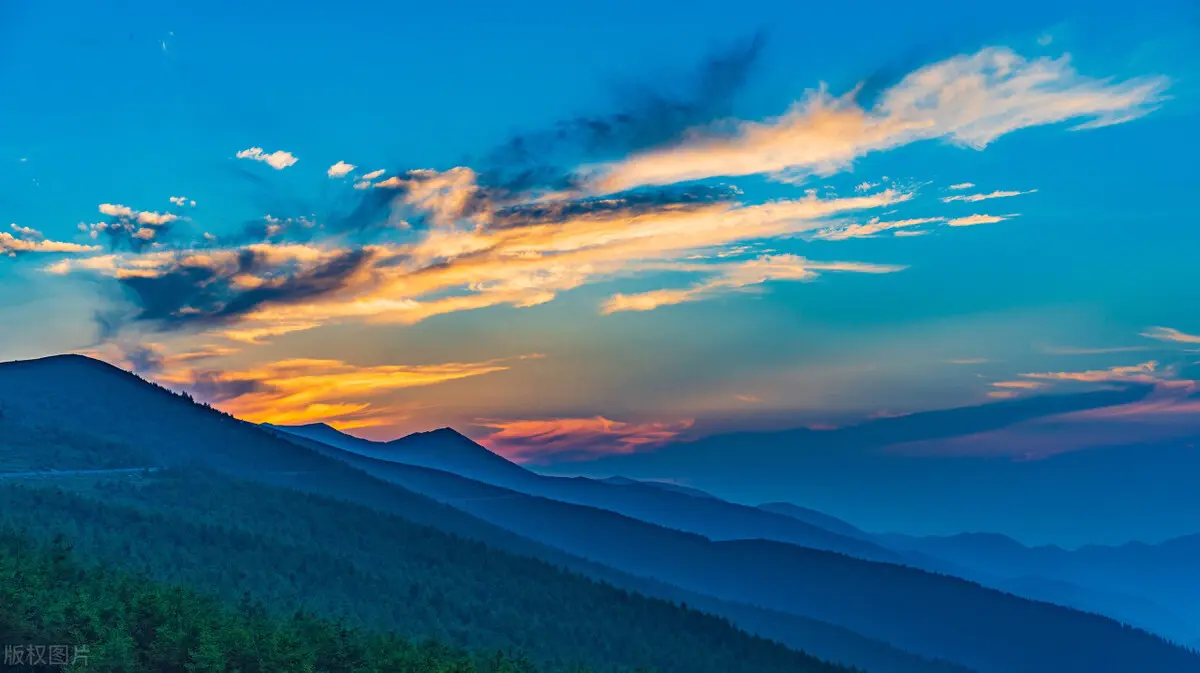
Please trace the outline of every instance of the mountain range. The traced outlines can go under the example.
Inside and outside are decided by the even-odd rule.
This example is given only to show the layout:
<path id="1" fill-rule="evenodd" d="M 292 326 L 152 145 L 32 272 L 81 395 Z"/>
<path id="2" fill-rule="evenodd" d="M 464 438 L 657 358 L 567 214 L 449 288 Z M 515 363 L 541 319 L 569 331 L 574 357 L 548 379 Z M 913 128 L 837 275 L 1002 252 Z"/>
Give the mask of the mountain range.
<path id="1" fill-rule="evenodd" d="M 1170 673 L 1200 670 L 1200 655 L 1105 617 L 1024 598 L 925 567 L 932 564 L 998 575 L 968 544 L 939 547 L 936 540 L 869 534 L 820 512 L 780 504 L 747 507 L 692 490 L 626 478 L 598 480 L 540 475 L 506 460 L 451 429 L 420 433 L 386 443 L 366 442 L 324 426 L 270 427 L 247 424 L 96 360 L 64 356 L 0 365 L 0 454 L 6 474 L 40 472 L 41 478 L 0 478 L 8 517 L 41 532 L 73 527 L 100 562 L 138 564 L 138 570 L 231 595 L 255 585 L 281 608 L 314 599 L 325 611 L 354 610 L 364 624 L 442 638 L 470 647 L 520 646 L 552 666 L 572 664 L 568 651 L 609 671 L 648 665 L 663 670 L 828 670 L 797 650 L 880 673 L 1125 673 L 1133 669 Z M 1139 557 L 1118 554 L 1104 567 L 1126 573 Z M 223 561 L 204 550 L 214 545 L 238 552 Z M 411 578 L 424 576 L 443 590 L 431 595 Z M 1044 579 L 1067 582 L 1079 572 L 1065 570 Z M 405 612 L 401 590 L 422 610 Z M 1187 545 L 1170 545 L 1162 558 L 1183 552 Z M 531 600 L 553 586 L 552 601 Z M 321 590 L 320 578 L 342 589 Z"/>

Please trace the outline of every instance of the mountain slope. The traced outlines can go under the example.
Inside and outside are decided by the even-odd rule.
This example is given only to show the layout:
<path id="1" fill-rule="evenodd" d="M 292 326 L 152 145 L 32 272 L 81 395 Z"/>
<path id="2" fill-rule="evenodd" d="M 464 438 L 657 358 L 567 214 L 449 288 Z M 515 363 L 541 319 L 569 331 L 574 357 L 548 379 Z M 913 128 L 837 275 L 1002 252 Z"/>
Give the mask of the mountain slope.
<path id="1" fill-rule="evenodd" d="M 760 509 L 793 518 L 847 537 L 865 540 L 873 540 L 871 535 L 842 520 L 815 510 L 784 502 L 775 502 L 758 505 Z"/>
<path id="2" fill-rule="evenodd" d="M 130 570 L 161 580 L 182 583 L 236 602 L 248 595 L 281 616 L 300 608 L 346 619 L 350 625 L 385 630 L 416 639 L 432 638 L 478 652 L 506 650 L 526 653 L 545 666 L 559 671 L 583 663 L 605 671 L 628 671 L 641 664 L 676 672 L 740 670 L 749 673 L 760 670 L 835 672 L 806 656 L 734 631 L 718 619 L 592 583 L 539 562 L 509 555 L 361 507 L 194 470 L 172 469 L 141 481 L 109 480 L 67 492 L 41 480 L 31 486 L 0 484 L 3 524 L 34 531 L 45 540 L 63 531 L 84 559 Z"/>
<path id="3" fill-rule="evenodd" d="M 1117 546 L 1092 545 L 1069 550 L 1054 546 L 1027 547 L 1006 536 L 994 534 L 963 534 L 943 537 L 877 536 L 880 541 L 898 550 L 942 559 L 1022 595 L 1036 595 L 1045 600 L 1079 607 L 1107 614 L 1126 616 L 1128 621 L 1171 637 L 1178 642 L 1189 643 L 1200 636 L 1200 546 L 1200 535 L 1186 536 L 1151 545 L 1136 542 Z"/>
<path id="4" fill-rule="evenodd" d="M 387 443 L 372 442 L 346 435 L 326 426 L 271 427 L 275 430 L 301 436 L 362 456 L 449 472 L 477 481 L 555 500 L 607 510 L 659 525 L 720 540 L 763 538 L 883 561 L 900 561 L 902 557 L 870 540 L 844 536 L 795 518 L 709 497 L 703 498 L 661 485 L 630 480 L 614 482 L 582 478 L 552 477 L 534 473 L 508 461 L 453 430 L 444 429 L 410 435 Z"/>
<path id="5" fill-rule="evenodd" d="M 375 475 L 450 504 L 517 533 L 619 569 L 729 601 L 742 602 L 832 623 L 910 651 L 959 662 L 985 673 L 1101 673 L 1118 673 L 1146 665 L 1157 671 L 1190 671 L 1200 664 L 1200 657 L 1173 647 L 1155 637 L 1102 618 L 993 591 L 968 582 L 899 566 L 865 561 L 841 555 L 764 540 L 715 542 L 602 510 L 532 496 L 447 473 L 343 452 L 342 459 Z M 1063 642 L 1075 643 L 1069 652 L 1060 647 Z"/>

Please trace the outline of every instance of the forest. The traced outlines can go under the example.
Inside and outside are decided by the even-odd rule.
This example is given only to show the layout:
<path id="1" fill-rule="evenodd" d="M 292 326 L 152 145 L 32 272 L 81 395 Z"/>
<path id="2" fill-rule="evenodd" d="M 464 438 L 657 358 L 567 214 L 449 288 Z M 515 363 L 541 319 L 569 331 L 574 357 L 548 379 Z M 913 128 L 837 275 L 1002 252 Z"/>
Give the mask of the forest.
<path id="1" fill-rule="evenodd" d="M 508 652 L 525 656 L 546 671 L 572 671 L 582 665 L 598 671 L 758 672 L 831 673 L 848 670 L 739 631 L 725 620 L 670 602 L 651 599 L 564 571 L 542 561 L 520 557 L 365 507 L 298 492 L 237 481 L 199 469 L 175 469 L 144 476 L 70 481 L 70 489 L 48 482 L 0 483 L 0 526 L 27 531 L 45 544 L 59 536 L 91 563 L 198 590 L 234 605 L 250 599 L 278 619 L 300 610 L 339 620 L 348 627 L 380 631 L 478 653 Z"/>

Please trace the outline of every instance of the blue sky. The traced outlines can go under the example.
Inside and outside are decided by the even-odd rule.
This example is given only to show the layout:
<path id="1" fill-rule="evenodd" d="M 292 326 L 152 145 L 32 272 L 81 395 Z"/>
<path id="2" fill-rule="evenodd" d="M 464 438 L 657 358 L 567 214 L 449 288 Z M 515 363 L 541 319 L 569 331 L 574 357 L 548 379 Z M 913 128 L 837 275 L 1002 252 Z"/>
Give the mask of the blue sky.
<path id="1" fill-rule="evenodd" d="M 735 428 L 838 425 L 868 417 L 1136 382 L 1184 391 L 1200 358 L 1200 287 L 1193 267 L 1200 236 L 1193 213 L 1198 12 L 1185 1 L 1138 7 L 1019 2 L 985 14 L 962 3 L 881 4 L 870 9 L 773 3 L 442 4 L 419 7 L 369 3 L 126 3 L 110 6 L 9 2 L 0 11 L 0 79 L 9 101 L 0 111 L 0 251 L 1 359 L 87 351 L 196 393 L 252 420 L 324 421 L 377 438 L 451 423 L 522 459 L 579 458 L 579 446 L 638 452 L 670 440 Z M 506 148 L 519 134 L 556 173 L 552 179 L 502 192 L 487 169 L 514 169 Z M 640 134 L 626 142 L 583 142 L 579 119 L 608 119 L 629 114 Z M 703 63 L 744 59 L 744 82 L 707 101 Z M 655 97 L 694 105 L 681 121 L 646 103 Z M 237 271 L 238 255 L 253 255 L 255 266 Z M 355 167 L 331 178 L 338 161 Z M 747 46 L 763 30 L 761 50 Z"/>

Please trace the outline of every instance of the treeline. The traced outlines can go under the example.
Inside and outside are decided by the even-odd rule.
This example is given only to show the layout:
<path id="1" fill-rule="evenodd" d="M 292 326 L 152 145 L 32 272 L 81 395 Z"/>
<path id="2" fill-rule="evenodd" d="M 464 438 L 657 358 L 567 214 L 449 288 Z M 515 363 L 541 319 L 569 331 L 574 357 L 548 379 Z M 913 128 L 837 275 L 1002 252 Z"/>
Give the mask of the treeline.
<path id="1" fill-rule="evenodd" d="M 235 603 L 247 593 L 275 615 L 287 615 L 300 608 L 343 619 L 351 626 L 392 632 L 420 640 L 430 639 L 477 652 L 521 652 L 547 670 L 570 670 L 582 664 L 599 671 L 627 672 L 644 666 L 668 673 L 845 673 L 843 669 L 738 630 L 724 620 L 664 601 L 653 600 L 572 574 L 546 563 L 513 555 L 361 506 L 291 490 L 238 481 L 205 471 L 174 469 L 145 478 L 101 480 L 81 492 L 0 482 L 0 521 L 38 532 L 42 537 L 65 532 L 84 558 L 132 570 L 161 581 L 185 584 Z"/>
<path id="2" fill-rule="evenodd" d="M 523 657 L 503 654 L 477 655 L 433 641 L 415 642 L 397 636 L 365 631 L 300 610 L 285 617 L 273 615 L 251 600 L 242 600 L 236 608 L 184 587 L 110 569 L 85 567 L 76 561 L 68 539 L 58 535 L 51 544 L 39 543 L 7 526 L 0 529 L 0 641 L 6 644 L 4 671 L 34 673 L 52 665 L 71 673 L 302 673 L 538 673 L 542 670 Z"/>

